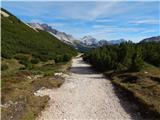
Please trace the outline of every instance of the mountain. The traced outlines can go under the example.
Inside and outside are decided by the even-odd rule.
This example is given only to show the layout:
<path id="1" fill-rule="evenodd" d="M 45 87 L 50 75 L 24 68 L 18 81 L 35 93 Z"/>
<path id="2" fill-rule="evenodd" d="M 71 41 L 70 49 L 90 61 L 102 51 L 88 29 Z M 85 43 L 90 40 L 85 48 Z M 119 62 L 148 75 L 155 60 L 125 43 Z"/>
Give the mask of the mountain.
<path id="1" fill-rule="evenodd" d="M 29 25 L 35 29 L 44 30 L 42 26 L 40 25 L 42 24 L 36 23 L 30 23 L 32 24 L 27 24 Z"/>
<path id="2" fill-rule="evenodd" d="M 102 46 L 108 44 L 108 41 L 103 39 L 99 41 L 98 42 L 98 46 Z"/>
<path id="3" fill-rule="evenodd" d="M 160 36 L 156 36 L 154 37 L 146 38 L 140 41 L 140 43 L 149 42 L 160 42 Z"/>
<path id="4" fill-rule="evenodd" d="M 33 23 L 29 23 L 27 24 L 31 26 L 35 29 L 44 30 L 48 32 L 57 38 L 65 43 L 73 45 L 74 47 L 78 49 L 80 48 L 80 49 L 84 47 L 86 48 L 89 47 L 97 47 L 102 46 L 106 44 L 120 44 L 120 43 L 125 41 L 124 39 L 114 40 L 108 41 L 103 39 L 99 41 L 97 41 L 97 39 L 91 36 L 84 36 L 83 38 L 79 39 L 80 40 L 74 38 L 73 36 L 68 34 L 64 32 L 61 32 L 53 28 L 47 24 Z"/>
<path id="5" fill-rule="evenodd" d="M 117 40 L 113 40 L 107 41 L 109 44 L 119 44 L 126 41 L 127 40 L 121 39 Z"/>
<path id="6" fill-rule="evenodd" d="M 104 39 L 100 40 L 99 40 L 97 44 L 99 46 L 101 46 L 109 44 L 119 44 L 126 41 L 127 40 L 122 39 L 116 40 L 112 40 L 108 41 Z"/>
<path id="7" fill-rule="evenodd" d="M 90 46 L 95 46 L 97 44 L 97 40 L 91 36 L 84 36 L 84 37 L 79 40 L 85 45 Z"/>
<path id="8" fill-rule="evenodd" d="M 73 43 L 75 48 L 80 52 L 86 52 L 90 50 L 90 49 L 94 47 L 95 46 L 88 46 L 84 44 L 79 40 L 75 40 L 74 43 Z"/>
<path id="9" fill-rule="evenodd" d="M 63 57 L 67 57 L 66 56 L 70 57 L 76 54 L 76 50 L 70 45 L 66 44 L 62 42 L 58 39 L 49 33 L 43 30 L 44 29 L 44 25 L 43 27 L 39 24 L 32 25 L 32 27 L 19 19 L 18 18 L 7 11 L 5 9 L 1 8 L 1 33 L 2 37 L 1 42 L 1 52 L 2 58 L 6 58 L 9 59 L 13 58 L 17 55 L 22 54 L 29 55 L 35 58 L 46 61 L 47 60 L 58 59 L 59 61 L 63 61 Z M 35 27 L 39 29 L 37 29 L 33 28 Z"/>
<path id="10" fill-rule="evenodd" d="M 27 23 L 30 25 L 34 28 L 47 31 L 48 32 L 57 38 L 65 43 L 69 44 L 73 44 L 73 41 L 76 40 L 73 36 L 65 33 L 66 32 L 61 32 L 57 30 L 52 28 L 52 27 L 47 24 L 33 23 Z"/>
<path id="11" fill-rule="evenodd" d="M 85 36 L 78 41 L 80 41 L 82 42 L 80 43 L 86 46 L 93 47 L 97 47 L 102 46 L 108 44 L 119 44 L 126 41 L 127 40 L 122 39 L 116 40 L 112 40 L 108 41 L 104 39 L 98 41 L 97 39 L 91 36 Z"/>

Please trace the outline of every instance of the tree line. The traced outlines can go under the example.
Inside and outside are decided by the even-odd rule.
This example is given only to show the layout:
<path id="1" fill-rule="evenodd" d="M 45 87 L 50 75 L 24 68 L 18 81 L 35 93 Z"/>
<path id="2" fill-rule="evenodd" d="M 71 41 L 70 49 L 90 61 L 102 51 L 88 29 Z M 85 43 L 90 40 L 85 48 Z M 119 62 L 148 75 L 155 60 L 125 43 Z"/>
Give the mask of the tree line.
<path id="1" fill-rule="evenodd" d="M 88 62 L 90 63 L 96 68 L 101 71 L 107 71 L 111 70 L 120 71 L 139 71 L 144 68 L 143 67 L 145 63 L 145 62 L 156 66 L 159 67 L 160 67 L 160 42 L 151 42 L 141 43 L 135 44 L 130 41 L 128 42 L 124 42 L 120 44 L 116 45 L 107 45 L 97 48 L 95 48 L 84 54 L 83 59 Z"/>

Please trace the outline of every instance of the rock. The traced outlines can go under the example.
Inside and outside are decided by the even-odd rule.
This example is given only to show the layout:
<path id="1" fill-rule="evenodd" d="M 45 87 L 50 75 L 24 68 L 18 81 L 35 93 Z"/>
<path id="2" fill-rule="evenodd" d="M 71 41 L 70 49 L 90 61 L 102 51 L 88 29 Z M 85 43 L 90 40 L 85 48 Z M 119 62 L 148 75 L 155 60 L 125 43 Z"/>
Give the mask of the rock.
<path id="1" fill-rule="evenodd" d="M 31 80 L 32 79 L 31 76 L 26 76 L 28 77 L 26 78 Z"/>
<path id="2" fill-rule="evenodd" d="M 143 73 L 147 74 L 149 72 L 146 71 Z"/>
<path id="3" fill-rule="evenodd" d="M 61 72 L 59 73 L 54 73 L 55 76 L 60 76 L 64 73 Z"/>
<path id="4" fill-rule="evenodd" d="M 44 76 L 42 75 L 35 75 L 33 79 L 43 78 L 42 77 Z"/>
<path id="5" fill-rule="evenodd" d="M 13 119 L 13 116 L 9 117 L 12 119 Z"/>

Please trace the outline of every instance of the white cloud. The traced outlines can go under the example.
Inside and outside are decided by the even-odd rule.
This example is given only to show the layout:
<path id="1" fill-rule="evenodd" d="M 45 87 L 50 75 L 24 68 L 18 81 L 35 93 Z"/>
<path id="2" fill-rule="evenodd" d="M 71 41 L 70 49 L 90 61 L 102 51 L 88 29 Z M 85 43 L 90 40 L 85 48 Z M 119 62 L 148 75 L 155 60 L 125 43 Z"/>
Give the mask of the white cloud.
<path id="1" fill-rule="evenodd" d="M 60 2 L 58 5 L 61 11 L 59 13 L 60 16 L 64 16 L 70 18 L 80 19 L 85 20 L 95 20 L 95 19 L 100 17 L 103 16 L 101 17 L 105 17 L 115 14 L 122 13 L 126 11 L 126 7 L 120 7 L 124 5 L 123 2 L 113 1 L 112 2 L 106 1 L 101 1 L 99 2 L 65 2 L 65 3 L 61 5 Z M 100 21 L 106 22 L 109 20 L 98 20 Z M 131 7 L 127 7 L 127 9 L 129 8 Z"/>
<path id="2" fill-rule="evenodd" d="M 145 20 L 140 20 L 132 21 L 131 23 L 139 25 L 137 24 L 159 24 L 160 23 L 159 20 L 153 19 L 147 19 Z"/>
<path id="3" fill-rule="evenodd" d="M 120 32 L 125 32 L 126 33 L 131 32 L 135 32 L 144 30 L 144 28 L 130 27 L 124 27 L 114 26 L 100 25 L 93 25 L 93 28 L 97 30 L 100 30 L 106 32 L 108 31 L 113 33 Z"/>
<path id="4" fill-rule="evenodd" d="M 113 22 L 115 20 L 107 19 L 99 19 L 95 20 L 95 22 L 104 23 L 109 22 Z"/>
<path id="5" fill-rule="evenodd" d="M 116 2 L 101 2 L 97 3 L 95 7 L 94 7 L 92 11 L 88 11 L 91 13 L 89 15 L 91 16 L 89 17 L 93 19 L 96 18 L 101 15 L 105 13 L 106 15 L 109 14 L 111 9 L 113 9 L 113 7 L 118 3 Z"/>

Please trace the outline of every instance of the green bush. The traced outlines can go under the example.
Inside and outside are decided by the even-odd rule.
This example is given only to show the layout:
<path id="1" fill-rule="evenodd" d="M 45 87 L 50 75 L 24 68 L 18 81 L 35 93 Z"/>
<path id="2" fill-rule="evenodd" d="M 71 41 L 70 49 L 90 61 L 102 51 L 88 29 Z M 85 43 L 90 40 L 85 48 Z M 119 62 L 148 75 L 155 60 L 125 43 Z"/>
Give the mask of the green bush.
<path id="1" fill-rule="evenodd" d="M 23 68 L 28 69 L 32 69 L 32 65 L 30 61 L 26 59 L 25 60 L 21 60 L 20 63 L 21 65 L 22 63 L 25 67 Z"/>
<path id="2" fill-rule="evenodd" d="M 140 50 L 141 49 L 137 48 L 134 54 L 132 59 L 132 63 L 130 67 L 130 70 L 133 71 L 140 71 L 143 67 L 144 63 L 142 59 L 142 55 Z"/>
<path id="3" fill-rule="evenodd" d="M 142 56 L 144 60 L 145 61 L 150 64 L 160 67 L 160 42 L 148 42 L 144 43 L 140 43 L 139 45 L 142 49 Z"/>
<path id="4" fill-rule="evenodd" d="M 65 54 L 63 57 L 63 61 L 68 61 L 73 57 L 69 54 Z"/>
<path id="5" fill-rule="evenodd" d="M 32 58 L 31 61 L 32 64 L 36 64 L 39 63 L 40 60 L 37 58 Z"/>
<path id="6" fill-rule="evenodd" d="M 27 55 L 21 54 L 17 54 L 13 57 L 18 60 L 23 60 L 21 61 L 25 60 L 29 60 L 29 57 Z"/>
<path id="7" fill-rule="evenodd" d="M 127 69 L 123 64 L 119 63 L 116 65 L 116 71 L 118 72 L 122 71 L 126 71 Z"/>
<path id="8" fill-rule="evenodd" d="M 84 54 L 83 59 L 87 61 L 92 64 L 95 68 L 101 71 L 115 70 L 118 71 L 140 71 L 143 67 L 143 60 L 144 62 L 143 56 L 142 47 L 144 47 L 137 44 L 135 44 L 129 41 L 130 42 L 126 42 L 119 44 L 121 45 L 108 45 L 98 48 L 93 49 L 88 52 Z M 160 53 L 157 52 L 155 52 L 159 54 L 155 56 L 158 56 Z M 153 61 L 153 58 L 152 59 Z"/>
<path id="9" fill-rule="evenodd" d="M 57 55 L 55 59 L 55 61 L 56 63 L 63 62 L 63 56 L 61 55 Z"/>

